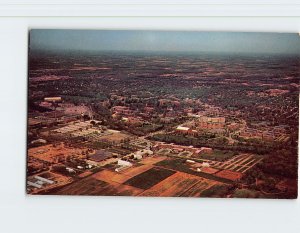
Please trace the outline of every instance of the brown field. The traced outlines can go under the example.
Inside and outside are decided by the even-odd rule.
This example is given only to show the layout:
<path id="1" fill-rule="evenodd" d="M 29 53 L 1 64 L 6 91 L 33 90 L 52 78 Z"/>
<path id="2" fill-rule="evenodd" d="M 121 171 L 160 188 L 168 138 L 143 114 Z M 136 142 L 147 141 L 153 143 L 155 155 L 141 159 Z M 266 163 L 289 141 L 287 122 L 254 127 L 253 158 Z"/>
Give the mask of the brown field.
<path id="1" fill-rule="evenodd" d="M 186 197 L 200 197 L 203 191 L 204 191 L 218 184 L 218 182 L 216 181 L 209 180 L 205 179 L 205 180 L 199 182 L 195 185 L 182 194 L 181 196 Z"/>
<path id="2" fill-rule="evenodd" d="M 92 174 L 92 172 L 88 170 L 80 174 L 79 175 L 78 177 L 82 178 Z"/>
<path id="3" fill-rule="evenodd" d="M 228 170 L 223 170 L 215 174 L 218 177 L 224 178 L 234 181 L 239 180 L 243 175 L 242 173 L 238 172 L 236 172 Z"/>
<path id="4" fill-rule="evenodd" d="M 160 182 L 144 192 L 139 195 L 142 196 L 158 196 L 165 197 L 172 196 L 176 197 L 181 196 L 199 196 L 202 191 L 219 182 L 209 180 L 192 175 L 186 173 L 180 172 L 176 172 L 176 173 Z"/>
<path id="5" fill-rule="evenodd" d="M 60 189 L 52 194 L 77 195 L 94 195 L 117 196 L 156 196 L 167 197 L 172 196 L 177 197 L 181 196 L 186 197 L 199 197 L 203 191 L 222 183 L 194 175 L 183 172 L 174 171 L 160 167 L 154 166 L 150 164 L 143 165 L 130 168 L 120 173 L 106 169 L 89 176 L 90 172 L 80 174 L 83 176 L 87 176 Z M 157 160 L 153 160 L 152 162 L 159 161 Z M 161 156 L 160 161 L 163 159 Z"/>
<path id="6" fill-rule="evenodd" d="M 92 177 L 98 180 L 104 181 L 107 182 L 115 182 L 121 184 L 123 183 L 130 178 L 130 177 L 123 174 L 118 173 L 110 170 L 104 170 L 102 171 L 101 171 L 92 175 Z"/>
<path id="7" fill-rule="evenodd" d="M 214 168 L 208 167 L 205 167 L 201 168 L 201 171 L 205 173 L 212 174 L 213 174 L 219 171 L 219 170 Z"/>
<path id="8" fill-rule="evenodd" d="M 72 183 L 68 185 L 53 193 L 51 194 L 60 195 L 93 195 L 116 196 L 135 196 L 144 191 L 130 186 L 125 185 L 121 185 L 117 183 L 110 183 L 103 181 L 95 179 L 92 177 L 87 177 L 85 178 L 80 180 Z"/>
<path id="9" fill-rule="evenodd" d="M 47 145 L 28 149 L 28 155 L 29 157 L 33 157 L 47 162 L 56 162 L 56 160 L 60 157 L 65 157 L 71 155 L 81 158 L 85 157 L 81 154 L 83 150 L 83 149 L 67 147 L 62 143 L 60 144 L 55 146 L 52 144 Z"/>
<path id="10" fill-rule="evenodd" d="M 144 172 L 152 168 L 154 166 L 150 165 L 143 165 L 141 166 L 133 167 L 128 169 L 121 172 L 117 172 L 109 170 L 104 170 L 92 175 L 92 177 L 98 180 L 100 180 L 108 182 L 115 182 L 121 184 L 122 184 L 127 181 L 127 180 Z"/>
<path id="11" fill-rule="evenodd" d="M 148 157 L 142 160 L 141 163 L 144 164 L 150 164 L 152 165 L 161 161 L 165 160 L 167 157 L 165 156 L 159 156 L 157 157 Z"/>
<path id="12" fill-rule="evenodd" d="M 119 143 L 123 140 L 130 137 L 129 135 L 119 132 L 116 132 L 109 135 L 106 135 L 101 137 L 101 140 L 103 140 L 111 142 Z"/>
<path id="13" fill-rule="evenodd" d="M 131 186 L 120 184 L 122 185 L 110 185 L 106 186 L 102 191 L 101 189 L 101 195 L 108 196 L 136 196 L 140 194 L 140 193 L 144 191 L 145 190 L 139 189 Z"/>
<path id="14" fill-rule="evenodd" d="M 120 172 L 120 173 L 130 177 L 130 178 L 138 175 L 152 168 L 153 166 L 149 164 L 150 165 L 145 164 L 147 165 L 143 165 L 135 167 L 130 168 L 126 170 Z"/>

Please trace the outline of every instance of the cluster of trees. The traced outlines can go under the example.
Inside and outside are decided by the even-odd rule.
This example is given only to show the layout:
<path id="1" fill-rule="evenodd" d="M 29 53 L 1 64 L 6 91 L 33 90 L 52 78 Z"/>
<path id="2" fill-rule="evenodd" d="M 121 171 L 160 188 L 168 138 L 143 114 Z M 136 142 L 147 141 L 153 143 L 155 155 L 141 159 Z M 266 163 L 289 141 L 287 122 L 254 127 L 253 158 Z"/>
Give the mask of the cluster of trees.
<path id="1" fill-rule="evenodd" d="M 296 149 L 290 150 L 285 149 L 281 149 L 266 156 L 261 166 L 261 168 L 264 173 L 276 175 L 294 179 L 297 178 L 298 164 L 298 158 L 297 151 Z"/>

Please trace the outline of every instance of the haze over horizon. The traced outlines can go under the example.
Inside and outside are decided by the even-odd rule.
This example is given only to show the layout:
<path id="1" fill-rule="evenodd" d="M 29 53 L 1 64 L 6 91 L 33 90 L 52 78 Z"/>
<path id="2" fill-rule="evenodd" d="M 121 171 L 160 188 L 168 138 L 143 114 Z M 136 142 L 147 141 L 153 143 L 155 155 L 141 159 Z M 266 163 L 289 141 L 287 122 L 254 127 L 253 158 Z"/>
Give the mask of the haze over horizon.
<path id="1" fill-rule="evenodd" d="M 30 31 L 30 49 L 33 51 L 58 51 L 56 50 L 69 51 L 135 51 L 162 52 L 191 52 L 195 53 L 200 52 L 239 53 L 291 54 L 296 54 L 300 55 L 300 36 L 296 33 L 267 33 L 245 32 L 207 32 L 185 31 L 173 31 L 117 30 L 78 30 L 34 29 Z"/>

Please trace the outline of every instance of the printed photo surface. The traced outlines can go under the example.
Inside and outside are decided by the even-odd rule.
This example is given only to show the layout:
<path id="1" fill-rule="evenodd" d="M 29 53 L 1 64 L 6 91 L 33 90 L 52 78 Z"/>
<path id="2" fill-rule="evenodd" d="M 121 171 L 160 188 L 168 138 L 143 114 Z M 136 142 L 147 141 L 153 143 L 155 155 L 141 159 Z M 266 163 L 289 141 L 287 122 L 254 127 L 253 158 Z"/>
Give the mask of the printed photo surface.
<path id="1" fill-rule="evenodd" d="M 300 36 L 295 33 L 170 31 L 116 30 L 66 30 L 34 29 L 29 32 L 28 67 L 28 87 L 27 168 L 26 189 L 28 194 L 43 195 L 137 196 L 156 197 L 262 198 L 281 199 L 297 199 L 300 54 Z"/>

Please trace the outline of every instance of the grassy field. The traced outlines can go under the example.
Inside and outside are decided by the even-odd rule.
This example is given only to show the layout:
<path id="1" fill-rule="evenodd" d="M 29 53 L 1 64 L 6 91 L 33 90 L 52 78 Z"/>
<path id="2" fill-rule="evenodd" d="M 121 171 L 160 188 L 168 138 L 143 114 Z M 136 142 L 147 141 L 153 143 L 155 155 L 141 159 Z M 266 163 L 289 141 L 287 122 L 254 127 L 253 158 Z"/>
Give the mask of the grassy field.
<path id="1" fill-rule="evenodd" d="M 144 189 L 148 189 L 154 185 L 160 182 L 175 173 L 175 171 L 167 170 L 168 169 L 154 167 L 149 170 L 134 177 L 125 182 L 126 185 L 129 185 L 137 188 Z"/>
<path id="2" fill-rule="evenodd" d="M 200 155 L 199 158 L 211 160 L 218 161 L 222 162 L 227 160 L 237 155 L 237 153 L 230 151 L 225 151 L 215 150 L 211 153 L 205 153 Z"/>

